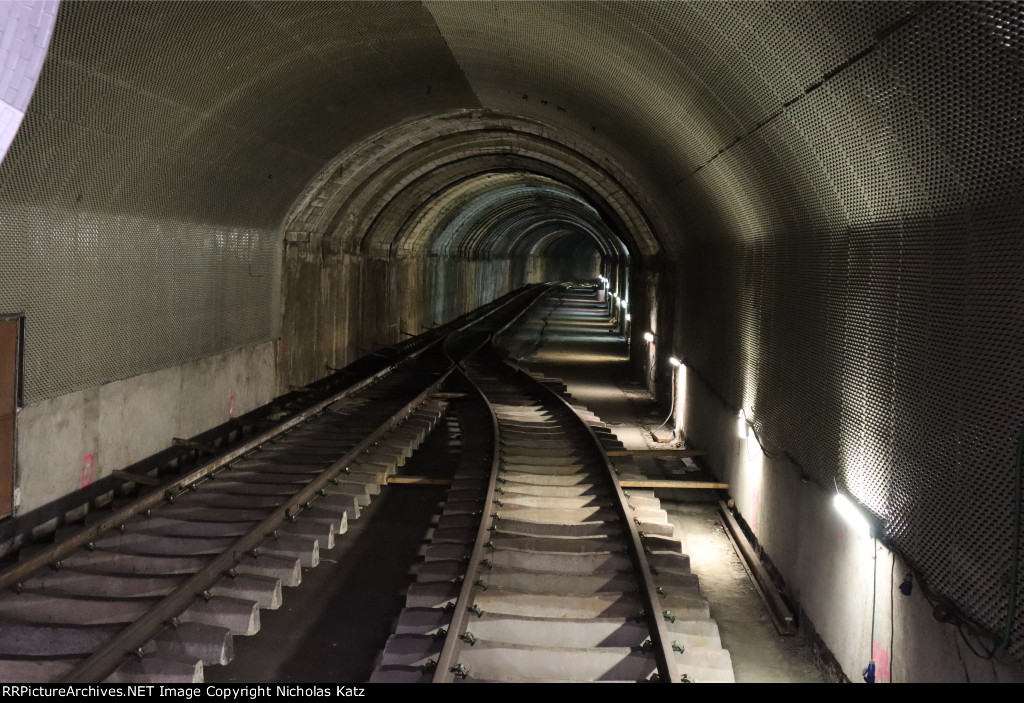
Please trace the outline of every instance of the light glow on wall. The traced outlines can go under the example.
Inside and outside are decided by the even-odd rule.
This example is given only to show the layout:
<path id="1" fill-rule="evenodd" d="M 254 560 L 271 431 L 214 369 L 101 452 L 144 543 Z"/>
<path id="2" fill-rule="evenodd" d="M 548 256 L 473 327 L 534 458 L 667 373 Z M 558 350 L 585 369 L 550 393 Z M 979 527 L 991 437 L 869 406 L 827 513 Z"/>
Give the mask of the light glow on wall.
<path id="1" fill-rule="evenodd" d="M 868 521 L 851 501 L 841 494 L 836 493 L 834 497 L 834 506 L 850 527 L 854 529 L 858 536 L 867 537 L 871 535 L 871 526 Z"/>
<path id="2" fill-rule="evenodd" d="M 762 450 L 752 426 L 748 426 L 746 434 L 746 450 L 748 462 L 753 462 L 759 460 L 762 454 Z"/>
<path id="3" fill-rule="evenodd" d="M 673 357 L 668 360 L 676 369 L 676 396 L 675 421 L 676 430 L 679 435 L 685 435 L 686 428 L 687 368 L 677 357 Z"/>

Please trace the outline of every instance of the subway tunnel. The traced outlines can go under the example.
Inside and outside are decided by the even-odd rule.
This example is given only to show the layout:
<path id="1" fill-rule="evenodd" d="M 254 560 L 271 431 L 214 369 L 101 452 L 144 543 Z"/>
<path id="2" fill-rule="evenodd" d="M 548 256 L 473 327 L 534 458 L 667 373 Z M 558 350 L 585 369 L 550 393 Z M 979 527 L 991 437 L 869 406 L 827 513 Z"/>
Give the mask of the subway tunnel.
<path id="1" fill-rule="evenodd" d="M 1024 361 L 1024 8 L 1005 2 L 527 2 L 92 2 L 19 0 L 0 4 L 0 153 L 0 368 L 9 408 L 0 408 L 0 550 L 12 560 L 27 541 L 53 531 L 109 486 L 115 472 L 357 360 L 469 312 L 529 282 L 604 280 L 628 332 L 633 362 L 688 444 L 701 448 L 785 592 L 851 680 L 873 659 L 889 681 L 1020 681 L 1024 676 L 1024 549 L 1021 542 Z M 857 539 L 832 507 L 839 493 L 875 526 L 878 543 Z"/>

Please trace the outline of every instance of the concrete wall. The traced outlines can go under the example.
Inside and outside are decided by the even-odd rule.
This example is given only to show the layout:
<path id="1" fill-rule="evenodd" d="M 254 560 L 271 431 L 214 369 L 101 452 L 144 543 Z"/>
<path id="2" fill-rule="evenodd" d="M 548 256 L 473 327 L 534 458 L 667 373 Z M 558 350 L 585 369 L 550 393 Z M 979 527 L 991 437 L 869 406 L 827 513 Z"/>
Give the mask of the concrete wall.
<path id="1" fill-rule="evenodd" d="M 326 259 L 310 258 L 291 245 L 286 254 L 282 332 L 279 348 L 279 390 L 284 393 L 289 386 L 307 384 L 326 375 L 328 366 L 339 368 L 380 347 L 396 343 L 483 305 L 524 282 L 512 280 L 506 260 L 479 261 L 443 256 L 420 256 L 391 260 L 356 254 L 340 253 Z"/>
<path id="2" fill-rule="evenodd" d="M 275 343 L 266 342 L 38 402 L 20 409 L 17 422 L 17 457 L 16 478 L 18 513 L 28 512 L 169 446 L 174 436 L 187 438 L 269 402 L 275 395 Z"/>
<path id="3" fill-rule="evenodd" d="M 898 586 L 910 569 L 901 558 L 873 540 L 856 534 L 833 507 L 833 492 L 802 477 L 800 469 L 785 457 L 766 457 L 759 447 L 748 453 L 746 439 L 740 439 L 737 417 L 700 378 L 689 372 L 686 382 L 685 432 L 692 446 L 708 451 L 705 460 L 721 480 L 728 482 L 737 510 L 782 578 L 788 595 L 805 614 L 851 680 L 861 682 L 861 671 L 873 657 L 877 664 L 877 681 L 907 682 L 1024 681 L 1024 668 L 1009 659 L 988 661 L 971 653 L 955 627 L 932 618 L 932 605 L 925 599 L 923 585 L 915 581 L 911 597 L 901 595 Z M 874 635 L 872 641 L 872 602 L 874 598 Z"/>

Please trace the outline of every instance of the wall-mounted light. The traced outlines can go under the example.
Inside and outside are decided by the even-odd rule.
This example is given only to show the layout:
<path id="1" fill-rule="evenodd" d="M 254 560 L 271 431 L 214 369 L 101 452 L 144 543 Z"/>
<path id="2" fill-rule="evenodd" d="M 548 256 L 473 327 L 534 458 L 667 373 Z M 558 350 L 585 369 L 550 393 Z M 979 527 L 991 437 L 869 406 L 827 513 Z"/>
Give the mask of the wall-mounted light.
<path id="1" fill-rule="evenodd" d="M 759 459 L 762 450 L 752 425 L 748 425 L 746 435 L 746 449 L 748 461 L 753 462 Z"/>
<path id="2" fill-rule="evenodd" d="M 740 409 L 737 421 L 737 436 L 741 439 L 745 439 L 747 435 L 747 425 L 745 413 L 743 409 Z"/>
<path id="3" fill-rule="evenodd" d="M 675 411 L 676 415 L 675 420 L 677 434 L 686 432 L 686 423 L 687 375 L 687 368 L 678 357 L 669 357 L 669 363 L 673 366 L 676 376 L 674 386 L 676 396 L 678 404 Z"/>
<path id="4" fill-rule="evenodd" d="M 622 299 L 621 304 L 621 305 L 623 309 L 624 310 L 628 309 L 628 300 L 626 299 Z"/>
<path id="5" fill-rule="evenodd" d="M 850 527 L 854 529 L 858 536 L 867 537 L 871 535 L 871 525 L 852 502 L 840 493 L 836 493 L 834 497 L 834 506 Z"/>
<path id="6" fill-rule="evenodd" d="M 644 333 L 643 338 L 649 343 L 654 341 L 655 337 L 653 333 L 648 331 Z"/>
<path id="7" fill-rule="evenodd" d="M 631 322 L 631 316 L 628 312 L 625 317 L 625 318 L 627 322 Z"/>

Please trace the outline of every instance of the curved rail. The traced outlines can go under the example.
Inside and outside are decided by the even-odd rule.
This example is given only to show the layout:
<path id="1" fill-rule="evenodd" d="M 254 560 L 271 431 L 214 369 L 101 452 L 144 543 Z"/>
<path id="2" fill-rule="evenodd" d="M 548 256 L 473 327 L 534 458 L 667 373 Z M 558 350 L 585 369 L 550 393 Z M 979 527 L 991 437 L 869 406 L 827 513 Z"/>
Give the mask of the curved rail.
<path id="1" fill-rule="evenodd" d="M 59 568 L 62 559 L 84 548 L 92 549 L 95 538 L 112 530 L 122 531 L 129 521 L 209 482 L 214 486 L 219 473 L 229 469 L 232 462 L 245 458 L 308 421 L 326 412 L 334 405 L 369 389 L 408 363 L 434 350 L 441 356 L 432 380 L 388 418 L 370 431 L 316 476 L 298 487 L 294 494 L 284 497 L 228 546 L 163 596 L 139 617 L 106 640 L 61 678 L 73 682 L 95 681 L 104 678 L 125 661 L 126 653 L 137 652 L 169 623 L 175 625 L 177 616 L 199 598 L 209 598 L 209 589 L 226 575 L 234 576 L 233 567 L 270 537 L 276 537 L 276 530 L 284 523 L 291 522 L 312 506 L 317 495 L 325 496 L 327 487 L 367 450 L 401 423 L 448 379 L 457 362 L 448 356 L 448 341 L 481 325 L 488 326 L 490 321 L 543 291 L 543 287 L 530 287 L 449 324 L 455 328 L 443 336 L 436 335 L 429 344 L 413 350 L 366 378 L 326 398 L 205 463 L 186 475 L 177 477 L 104 517 L 91 526 L 3 571 L 0 575 L 0 587 L 20 585 L 24 580 L 48 566 Z"/>
<path id="2" fill-rule="evenodd" d="M 533 385 L 535 389 L 546 395 L 578 419 L 584 428 L 594 450 L 598 454 L 606 469 L 617 498 L 615 504 L 623 522 L 629 528 L 631 552 L 636 574 L 641 584 L 640 592 L 645 604 L 645 614 L 649 625 L 659 672 L 659 683 L 678 683 L 681 679 L 673 654 L 671 638 L 665 625 L 657 588 L 652 578 L 653 570 L 649 563 L 638 527 L 639 521 L 628 514 L 631 508 L 619 482 L 618 472 L 612 464 L 603 445 L 591 426 L 576 411 L 566 399 L 546 385 L 540 382 L 518 365 L 508 360 L 503 360 L 505 364 Z"/>
<path id="3" fill-rule="evenodd" d="M 494 503 L 495 485 L 500 465 L 500 443 L 498 419 L 485 395 L 476 383 L 460 367 L 459 372 L 467 383 L 475 390 L 487 407 L 491 422 L 493 451 L 489 478 L 483 505 L 485 506 L 477 532 L 472 553 L 469 559 L 441 653 L 439 654 L 433 677 L 433 683 L 451 683 L 456 675 L 455 658 L 459 645 L 459 638 L 465 634 L 467 616 L 472 599 L 489 533 L 493 525 L 493 516 L 486 508 Z"/>
<path id="4" fill-rule="evenodd" d="M 652 571 L 645 554 L 643 541 L 637 527 L 639 522 L 629 516 L 630 507 L 617 478 L 617 474 L 595 432 L 564 398 L 515 364 L 503 359 L 502 363 L 526 385 L 532 393 L 563 409 L 568 417 L 575 418 L 584 429 L 592 456 L 600 457 L 615 497 L 613 501 L 623 525 L 627 527 L 629 535 L 628 547 L 642 602 L 660 682 L 677 682 L 681 679 L 672 649 L 672 640 L 667 631 L 657 589 L 651 577 Z M 467 624 L 474 599 L 474 589 L 481 584 L 479 577 L 490 535 L 495 525 L 495 515 L 489 511 L 495 497 L 497 478 L 501 466 L 499 419 L 486 395 L 468 374 L 464 373 L 466 380 L 487 403 L 493 435 L 494 452 L 484 505 L 474 544 L 433 675 L 433 682 L 448 683 L 467 674 L 457 661 L 464 641 L 473 644 L 472 636 L 467 634 Z"/>

